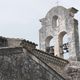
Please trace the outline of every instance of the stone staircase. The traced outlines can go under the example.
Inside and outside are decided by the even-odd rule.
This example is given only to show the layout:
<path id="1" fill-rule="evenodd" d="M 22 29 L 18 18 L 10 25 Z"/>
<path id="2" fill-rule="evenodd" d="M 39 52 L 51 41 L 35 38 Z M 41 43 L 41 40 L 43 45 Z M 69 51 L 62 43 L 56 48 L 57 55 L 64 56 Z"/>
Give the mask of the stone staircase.
<path id="1" fill-rule="evenodd" d="M 47 53 L 43 51 L 37 49 L 33 49 L 35 50 L 32 50 L 34 55 L 38 58 L 44 62 L 53 69 L 61 75 L 62 75 L 65 67 L 69 62 L 68 61 L 55 56 L 50 55 Z"/>

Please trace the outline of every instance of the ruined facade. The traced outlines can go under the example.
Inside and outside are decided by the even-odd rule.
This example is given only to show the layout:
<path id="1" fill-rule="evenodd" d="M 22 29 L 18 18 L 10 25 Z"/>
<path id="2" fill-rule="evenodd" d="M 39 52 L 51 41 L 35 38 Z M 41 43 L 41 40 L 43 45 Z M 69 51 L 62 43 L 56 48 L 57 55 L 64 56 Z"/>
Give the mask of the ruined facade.
<path id="1" fill-rule="evenodd" d="M 42 27 L 39 32 L 40 36 L 39 35 L 40 40 L 39 38 L 40 42 L 39 40 L 40 44 L 40 49 L 45 51 L 47 47 L 49 47 L 50 40 L 53 38 L 54 40 L 54 46 L 53 44 L 54 48 L 54 55 L 58 56 L 59 57 L 63 58 L 63 52 L 62 48 L 63 44 L 63 38 L 65 35 L 66 33 L 68 37 L 68 44 L 69 54 L 69 58 L 76 60 L 78 59 L 79 53 L 79 43 L 78 28 L 78 21 L 74 18 L 75 12 L 76 14 L 78 10 L 72 7 L 73 8 L 67 9 L 61 6 L 58 6 L 53 8 L 46 14 L 48 15 L 44 16 L 46 17 L 40 20 L 42 24 Z"/>
<path id="2" fill-rule="evenodd" d="M 78 25 L 78 21 L 75 19 L 74 18 L 74 14 L 77 13 L 78 10 L 72 7 L 72 8 L 67 9 L 61 6 L 57 6 L 57 7 L 52 8 L 43 19 L 40 20 L 42 24 L 42 26 L 40 30 L 39 31 L 39 35 L 40 49 L 38 49 L 36 48 L 37 44 L 33 43 L 34 42 L 27 41 L 24 39 L 18 39 L 10 38 L 0 37 L 0 80 L 80 80 L 80 68 L 79 45 Z M 66 33 L 68 36 L 68 41 L 67 43 L 63 43 L 63 38 Z M 64 56 L 63 54 L 65 53 L 64 50 L 69 53 L 69 57 L 66 61 L 63 56 Z M 54 42 L 53 46 L 50 46 L 50 41 L 53 37 Z"/>
<path id="3" fill-rule="evenodd" d="M 57 7 L 53 7 L 47 14 L 44 18 L 40 19 L 40 21 L 42 25 L 41 29 L 39 31 L 39 41 L 40 49 L 47 52 L 51 55 L 53 54 L 53 55 L 64 59 L 65 50 L 67 52 L 69 57 L 68 58 L 67 60 L 69 61 L 69 64 L 63 69 L 66 70 L 64 74 L 69 74 L 65 76 L 70 80 L 79 80 L 80 78 L 78 78 L 80 73 L 79 71 L 80 65 L 80 61 L 79 63 L 80 59 L 79 44 L 78 24 L 78 22 L 74 17 L 75 13 L 79 12 L 78 11 L 78 10 L 72 7 L 68 9 L 65 8 L 61 6 L 55 6 Z M 63 39 L 66 34 L 67 36 L 67 43 L 65 43 L 64 44 Z M 50 46 L 50 42 L 53 37 L 53 46 Z M 70 74 L 73 78 L 73 79 L 70 78 Z M 63 71 L 62 72 L 63 74 Z"/>

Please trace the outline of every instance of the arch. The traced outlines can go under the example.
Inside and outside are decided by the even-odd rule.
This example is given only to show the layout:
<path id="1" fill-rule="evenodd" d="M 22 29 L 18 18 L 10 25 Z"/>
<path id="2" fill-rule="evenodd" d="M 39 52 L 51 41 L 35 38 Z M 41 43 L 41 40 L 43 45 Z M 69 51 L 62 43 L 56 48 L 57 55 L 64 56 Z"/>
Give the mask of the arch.
<path id="1" fill-rule="evenodd" d="M 58 16 L 54 15 L 56 16 L 53 16 L 52 21 L 52 27 L 55 28 L 58 26 L 59 26 Z"/>
<path id="2" fill-rule="evenodd" d="M 45 40 L 45 46 L 48 47 L 50 46 L 50 42 L 53 37 L 52 36 L 48 36 Z"/>
<path id="3" fill-rule="evenodd" d="M 63 52 L 63 37 L 68 33 L 65 31 L 63 31 L 59 33 L 58 37 L 59 49 L 60 57 L 64 58 L 62 57 L 64 57 Z"/>
<path id="4" fill-rule="evenodd" d="M 59 33 L 58 37 L 60 44 L 63 42 L 63 38 L 66 33 L 67 35 L 67 32 L 65 31 L 63 31 Z"/>
<path id="5" fill-rule="evenodd" d="M 58 7 L 53 7 L 53 8 L 49 10 L 45 17 L 48 19 L 52 20 L 52 17 L 56 15 L 56 16 L 60 17 L 60 16 L 65 18 L 64 13 L 65 12 L 68 16 L 67 11 L 67 9 L 62 6 L 56 6 Z M 59 13 L 58 14 L 58 12 L 59 12 Z"/>
<path id="6" fill-rule="evenodd" d="M 45 49 L 48 54 L 54 55 L 54 45 L 53 41 L 54 43 L 53 39 L 54 40 L 52 36 L 48 36 L 45 40 L 45 47 L 46 45 Z"/>

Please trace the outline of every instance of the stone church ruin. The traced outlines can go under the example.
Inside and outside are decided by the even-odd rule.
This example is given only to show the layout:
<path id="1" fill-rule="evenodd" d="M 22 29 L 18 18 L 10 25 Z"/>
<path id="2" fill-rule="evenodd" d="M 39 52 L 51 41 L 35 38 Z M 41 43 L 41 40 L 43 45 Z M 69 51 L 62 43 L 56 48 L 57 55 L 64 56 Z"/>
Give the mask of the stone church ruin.
<path id="1" fill-rule="evenodd" d="M 48 12 L 44 18 L 40 19 L 40 21 L 42 25 L 41 29 L 39 31 L 39 45 L 40 49 L 38 49 L 36 48 L 37 44 L 34 43 L 26 40 L 24 39 L 20 39 L 10 38 L 0 37 L 0 80 L 80 80 L 80 60 L 79 43 L 78 25 L 78 19 L 77 21 L 74 17 L 78 10 L 73 7 L 67 9 L 61 6 L 58 6 L 54 7 Z M 68 59 L 66 59 L 64 58 L 64 54 L 65 54 L 68 53 Z M 65 35 L 67 38 L 67 40 L 68 41 L 64 42 L 65 38 L 64 40 Z M 53 45 L 50 45 L 50 41 L 53 39 L 52 43 L 51 44 Z"/>

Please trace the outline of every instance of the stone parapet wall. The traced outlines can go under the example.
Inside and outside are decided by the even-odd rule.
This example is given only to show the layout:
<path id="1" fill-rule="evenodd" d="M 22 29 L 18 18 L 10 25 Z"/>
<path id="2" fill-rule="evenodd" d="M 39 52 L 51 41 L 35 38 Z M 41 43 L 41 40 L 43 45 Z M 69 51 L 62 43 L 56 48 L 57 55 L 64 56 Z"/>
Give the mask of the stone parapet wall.
<path id="1" fill-rule="evenodd" d="M 62 75 L 63 71 L 65 67 L 69 62 L 66 60 L 59 58 L 55 56 L 52 56 L 47 53 L 40 50 L 35 49 L 35 51 L 34 49 L 32 53 L 37 57 L 44 62 L 53 69 L 57 72 Z"/>
<path id="2" fill-rule="evenodd" d="M 4 48 L 0 48 L 0 56 L 4 56 L 9 55 L 18 54 L 23 53 L 23 48 L 21 47 L 9 47 L 11 48 L 6 47 Z"/>
<path id="3" fill-rule="evenodd" d="M 51 69 L 51 68 L 41 61 L 36 57 L 28 50 L 23 48 L 7 48 L 5 49 L 0 49 L 0 55 L 1 53 L 0 58 L 0 80 L 65 80 L 64 78 L 55 71 Z M 2 55 L 3 54 L 5 55 Z M 6 55 L 7 54 L 9 55 Z"/>
<path id="4" fill-rule="evenodd" d="M 80 80 L 80 62 L 78 61 L 72 61 L 65 67 L 64 72 L 65 73 L 63 73 L 66 80 Z"/>
<path id="5" fill-rule="evenodd" d="M 8 47 L 19 47 L 21 42 L 23 39 L 15 38 L 7 38 L 8 43 Z"/>

